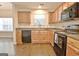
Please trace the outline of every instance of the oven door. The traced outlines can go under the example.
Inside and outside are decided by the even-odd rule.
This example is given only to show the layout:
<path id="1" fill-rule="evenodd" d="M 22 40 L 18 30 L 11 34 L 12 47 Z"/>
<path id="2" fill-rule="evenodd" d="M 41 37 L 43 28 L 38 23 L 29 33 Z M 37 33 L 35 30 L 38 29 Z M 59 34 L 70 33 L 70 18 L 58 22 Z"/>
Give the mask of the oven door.
<path id="1" fill-rule="evenodd" d="M 67 41 L 66 43 L 67 37 L 67 36 L 59 33 L 55 33 L 54 44 L 54 49 L 56 53 L 56 55 L 61 56 L 65 56 L 66 54 L 66 45 Z"/>
<path id="2" fill-rule="evenodd" d="M 62 45 L 63 39 L 62 41 L 62 36 L 57 33 L 55 33 L 55 38 L 54 43 L 61 49 L 62 49 Z"/>

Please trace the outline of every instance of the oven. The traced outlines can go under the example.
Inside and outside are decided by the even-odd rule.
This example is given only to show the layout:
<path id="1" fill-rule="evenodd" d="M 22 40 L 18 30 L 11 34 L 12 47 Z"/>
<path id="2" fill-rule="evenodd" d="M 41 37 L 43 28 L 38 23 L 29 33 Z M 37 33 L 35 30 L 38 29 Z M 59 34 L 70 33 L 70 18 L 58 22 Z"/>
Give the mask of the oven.
<path id="1" fill-rule="evenodd" d="M 55 32 L 54 37 L 54 48 L 56 55 L 61 56 L 66 56 L 66 48 L 67 40 L 67 36 L 61 33 L 59 33 Z"/>

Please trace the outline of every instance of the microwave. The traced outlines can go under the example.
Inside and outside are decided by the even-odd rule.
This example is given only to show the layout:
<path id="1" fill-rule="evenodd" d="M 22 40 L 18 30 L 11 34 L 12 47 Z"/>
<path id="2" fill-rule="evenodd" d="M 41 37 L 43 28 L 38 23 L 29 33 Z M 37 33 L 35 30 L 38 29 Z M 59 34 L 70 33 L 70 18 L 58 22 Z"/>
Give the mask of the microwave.
<path id="1" fill-rule="evenodd" d="M 61 20 L 64 21 L 69 20 L 73 20 L 75 18 L 79 18 L 79 2 L 78 2 L 74 3 L 74 4 L 63 11 L 62 10 L 61 16 Z"/>

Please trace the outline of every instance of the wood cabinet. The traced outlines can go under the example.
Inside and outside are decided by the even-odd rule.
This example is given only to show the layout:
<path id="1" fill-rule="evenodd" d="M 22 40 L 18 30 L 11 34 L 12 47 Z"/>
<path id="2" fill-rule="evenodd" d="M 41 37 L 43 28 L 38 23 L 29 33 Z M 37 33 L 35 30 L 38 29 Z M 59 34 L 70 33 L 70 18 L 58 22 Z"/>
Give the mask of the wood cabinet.
<path id="1" fill-rule="evenodd" d="M 16 30 L 16 43 L 18 44 L 22 44 L 22 34 L 21 30 L 17 29 Z"/>
<path id="2" fill-rule="evenodd" d="M 76 40 L 72 38 L 68 37 L 67 42 L 67 46 L 66 55 L 69 56 L 79 56 L 79 41 Z"/>
<path id="3" fill-rule="evenodd" d="M 49 24 L 52 24 L 53 22 L 53 12 L 49 12 L 48 15 L 49 13 Z"/>
<path id="4" fill-rule="evenodd" d="M 63 10 L 63 6 L 61 4 L 58 9 L 58 22 L 62 21 L 61 20 L 61 14 Z"/>
<path id="5" fill-rule="evenodd" d="M 50 41 L 48 37 L 48 32 L 50 31 L 44 30 L 32 30 L 31 34 L 32 38 L 31 36 L 32 40 L 32 43 L 51 43 L 48 41 Z"/>
<path id="6" fill-rule="evenodd" d="M 31 19 L 30 12 L 20 11 L 18 13 L 18 24 L 30 25 L 31 21 Z"/>
<path id="7" fill-rule="evenodd" d="M 68 2 L 68 7 L 72 6 L 75 2 Z"/>
<path id="8" fill-rule="evenodd" d="M 55 19 L 54 17 L 54 22 L 57 23 L 58 21 L 58 10 L 55 10 L 54 15 Z"/>
<path id="9" fill-rule="evenodd" d="M 67 9 L 69 6 L 68 2 L 65 2 L 61 5 L 63 6 L 63 10 Z"/>
<path id="10" fill-rule="evenodd" d="M 67 56 L 79 56 L 79 52 L 77 52 L 77 49 L 74 49 L 76 48 L 68 44 L 67 47 L 66 57 Z"/>
<path id="11" fill-rule="evenodd" d="M 61 21 L 61 12 L 74 4 L 76 2 L 65 2 L 63 3 L 57 7 L 57 8 L 53 13 L 49 13 L 49 24 L 57 23 Z"/>
<path id="12" fill-rule="evenodd" d="M 49 31 L 49 35 L 48 35 L 51 45 L 54 46 L 54 32 L 55 31 L 51 30 Z"/>

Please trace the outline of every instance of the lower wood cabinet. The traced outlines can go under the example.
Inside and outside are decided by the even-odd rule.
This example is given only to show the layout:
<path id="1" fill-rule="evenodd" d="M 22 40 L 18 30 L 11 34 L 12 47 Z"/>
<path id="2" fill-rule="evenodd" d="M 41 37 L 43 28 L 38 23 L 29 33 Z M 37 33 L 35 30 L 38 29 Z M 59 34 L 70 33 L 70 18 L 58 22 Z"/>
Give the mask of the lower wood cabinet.
<path id="1" fill-rule="evenodd" d="M 17 29 L 16 30 L 16 43 L 18 44 L 22 44 L 22 34 L 21 30 Z"/>
<path id="2" fill-rule="evenodd" d="M 50 43 L 49 32 L 48 30 L 32 30 L 31 34 L 32 38 L 31 36 L 32 42 L 33 43 Z"/>
<path id="3" fill-rule="evenodd" d="M 68 56 L 79 56 L 79 41 L 75 39 L 68 37 L 67 41 L 67 45 L 66 54 Z"/>
<path id="4" fill-rule="evenodd" d="M 49 32 L 49 37 L 51 45 L 54 46 L 54 32 L 55 31 L 51 30 Z"/>
<path id="5" fill-rule="evenodd" d="M 70 45 L 67 45 L 67 49 L 66 56 L 79 56 L 79 49 L 77 49 L 74 47 Z"/>
<path id="6" fill-rule="evenodd" d="M 54 40 L 53 42 L 53 40 L 54 34 L 52 30 L 31 30 L 31 43 L 51 43 L 53 47 Z M 22 39 L 22 30 L 18 29 L 16 29 L 16 43 L 19 44 L 23 44 Z"/>

